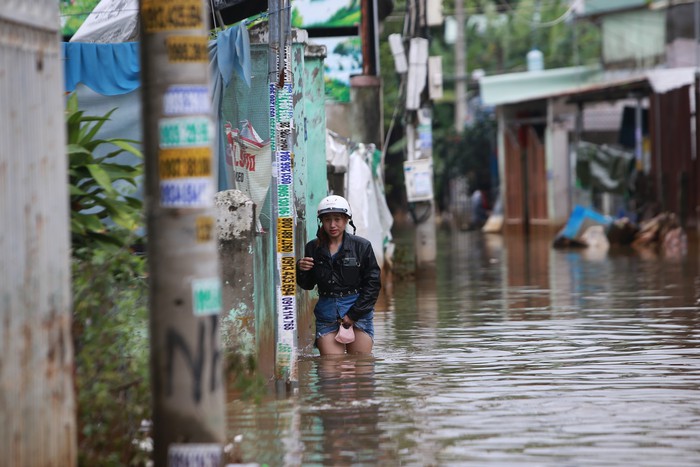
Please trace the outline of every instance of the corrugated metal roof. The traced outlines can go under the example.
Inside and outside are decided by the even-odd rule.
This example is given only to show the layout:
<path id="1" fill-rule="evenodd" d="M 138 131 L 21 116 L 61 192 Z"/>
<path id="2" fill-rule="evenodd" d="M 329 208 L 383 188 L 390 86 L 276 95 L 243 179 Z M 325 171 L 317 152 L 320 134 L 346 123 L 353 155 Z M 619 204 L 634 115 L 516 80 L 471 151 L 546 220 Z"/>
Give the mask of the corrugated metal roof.
<path id="1" fill-rule="evenodd" d="M 647 0 L 584 0 L 583 15 L 595 15 L 614 12 L 622 10 L 627 10 L 637 8 L 646 8 L 649 1 Z"/>
<path id="2" fill-rule="evenodd" d="M 501 105 L 566 96 L 580 96 L 579 100 L 612 100 L 628 97 L 628 92 L 651 92 L 662 94 L 694 83 L 696 69 L 691 67 L 681 68 L 626 71 L 603 72 L 599 67 L 591 68 L 575 67 L 537 72 L 515 73 L 481 78 L 480 85 L 482 100 L 487 105 Z"/>
<path id="3" fill-rule="evenodd" d="M 651 70 L 646 73 L 648 81 L 655 93 L 662 94 L 681 87 L 689 85 L 694 83 L 695 76 L 697 69 L 693 67 L 686 67 L 684 68 L 662 69 Z"/>
<path id="4" fill-rule="evenodd" d="M 597 67 L 576 67 L 514 73 L 482 77 L 479 81 L 483 103 L 487 105 L 497 105 L 535 100 L 545 98 L 555 93 L 567 91 L 590 84 L 595 77 L 601 74 L 601 68 Z"/>

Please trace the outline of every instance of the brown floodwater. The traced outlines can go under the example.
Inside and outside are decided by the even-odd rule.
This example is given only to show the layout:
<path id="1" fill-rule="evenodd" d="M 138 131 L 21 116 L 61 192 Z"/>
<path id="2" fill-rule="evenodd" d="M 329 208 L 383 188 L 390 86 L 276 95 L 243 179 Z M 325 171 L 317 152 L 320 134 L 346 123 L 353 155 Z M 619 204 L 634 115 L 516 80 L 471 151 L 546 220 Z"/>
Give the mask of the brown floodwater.
<path id="1" fill-rule="evenodd" d="M 243 462 L 274 466 L 288 465 L 543 466 L 700 466 L 700 282 L 697 242 L 691 242 L 689 254 L 679 259 L 629 251 L 552 250 L 550 238 L 439 231 L 437 271 L 424 277 L 396 277 L 384 305 L 375 312 L 375 345 L 372 357 L 321 358 L 311 352 L 299 359 L 299 390 L 290 397 L 268 397 L 257 403 L 247 400 L 229 400 L 227 437 L 235 439 L 236 456 Z M 397 254 L 412 255 L 412 238 L 405 232 L 396 236 Z"/>

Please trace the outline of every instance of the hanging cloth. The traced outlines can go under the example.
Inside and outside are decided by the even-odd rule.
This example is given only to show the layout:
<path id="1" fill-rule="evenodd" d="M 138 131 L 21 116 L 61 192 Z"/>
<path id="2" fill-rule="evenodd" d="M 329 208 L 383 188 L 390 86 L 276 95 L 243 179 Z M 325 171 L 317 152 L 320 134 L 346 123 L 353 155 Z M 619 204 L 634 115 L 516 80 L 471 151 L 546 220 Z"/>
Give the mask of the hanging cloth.
<path id="1" fill-rule="evenodd" d="M 97 93 L 104 95 L 116 95 L 125 94 L 135 90 L 140 86 L 140 75 L 139 44 L 135 42 L 118 43 L 114 44 L 97 43 L 63 42 L 62 47 L 62 53 L 64 61 L 65 79 L 65 92 L 72 92 L 79 83 L 83 83 Z"/>

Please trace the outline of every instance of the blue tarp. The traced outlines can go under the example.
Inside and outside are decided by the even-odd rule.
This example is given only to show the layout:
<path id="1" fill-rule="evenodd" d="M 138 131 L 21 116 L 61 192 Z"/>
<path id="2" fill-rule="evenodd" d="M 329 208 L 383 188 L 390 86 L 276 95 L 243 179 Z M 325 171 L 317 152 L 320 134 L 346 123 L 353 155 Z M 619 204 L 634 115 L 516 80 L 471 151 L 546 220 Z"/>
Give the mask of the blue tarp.
<path id="1" fill-rule="evenodd" d="M 111 96 L 129 93 L 140 87 L 140 63 L 138 42 L 115 43 L 92 43 L 68 42 L 61 44 L 64 63 L 65 87 L 66 92 L 74 91 L 78 83 L 82 83 L 99 94 Z M 248 31 L 243 23 L 228 28 L 218 34 L 216 40 L 209 42 L 210 55 L 212 59 L 212 80 L 221 79 L 227 87 L 235 70 L 249 87 L 251 80 L 251 58 Z"/>
<path id="2" fill-rule="evenodd" d="M 64 63 L 65 87 L 66 92 L 74 91 L 78 83 L 83 83 L 94 91 L 100 94 L 110 96 L 125 94 L 133 91 L 140 86 L 140 71 L 139 48 L 138 43 L 132 42 L 112 44 L 67 42 L 61 44 Z"/>
<path id="3" fill-rule="evenodd" d="M 582 227 L 585 225 L 598 224 L 607 227 L 612 223 L 612 219 L 593 210 L 579 205 L 576 205 L 573 210 L 566 225 L 558 235 L 558 237 L 562 237 L 570 239 L 577 239 L 583 234 Z"/>

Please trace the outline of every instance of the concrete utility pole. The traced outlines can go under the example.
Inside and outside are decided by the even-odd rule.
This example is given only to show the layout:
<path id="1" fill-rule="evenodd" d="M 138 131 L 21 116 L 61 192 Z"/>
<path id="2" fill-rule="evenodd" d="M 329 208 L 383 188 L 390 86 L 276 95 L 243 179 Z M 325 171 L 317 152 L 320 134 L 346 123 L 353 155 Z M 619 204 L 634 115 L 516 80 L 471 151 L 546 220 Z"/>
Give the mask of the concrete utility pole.
<path id="1" fill-rule="evenodd" d="M 67 168 L 63 65 L 58 33 L 59 18 L 58 3 L 54 0 L 4 0 L 0 5 L 0 130 L 0 293 L 0 343 L 2 350 L 0 354 L 0 465 L 29 467 L 74 466 L 77 460 L 74 366 L 71 325 L 70 219 Z"/>
<path id="2" fill-rule="evenodd" d="M 454 125 L 456 133 L 461 133 L 464 129 L 465 122 L 467 115 L 467 81 L 466 58 L 466 48 L 464 28 L 465 24 L 464 0 L 455 0 L 455 17 L 456 27 L 455 52 L 455 102 Z"/>
<path id="3" fill-rule="evenodd" d="M 205 0 L 141 0 L 141 41 L 144 138 L 150 291 L 151 371 L 152 378 L 154 461 L 156 466 L 177 465 L 220 465 L 225 431 L 225 393 L 222 375 L 223 357 L 220 349 L 219 316 L 221 309 L 221 276 L 214 229 L 215 223 L 214 129 L 209 90 L 207 9 Z"/>
<path id="4" fill-rule="evenodd" d="M 410 32 L 406 103 L 407 115 L 406 119 L 407 159 L 404 164 L 404 171 L 408 201 L 412 206 L 413 217 L 416 224 L 415 241 L 415 251 L 416 269 L 424 271 L 434 268 L 437 254 L 435 208 L 433 186 L 432 132 L 432 106 L 426 89 L 428 68 L 428 50 L 429 42 L 427 38 L 428 20 L 428 0 L 419 0 L 415 3 L 417 9 L 409 10 L 411 27 Z"/>

